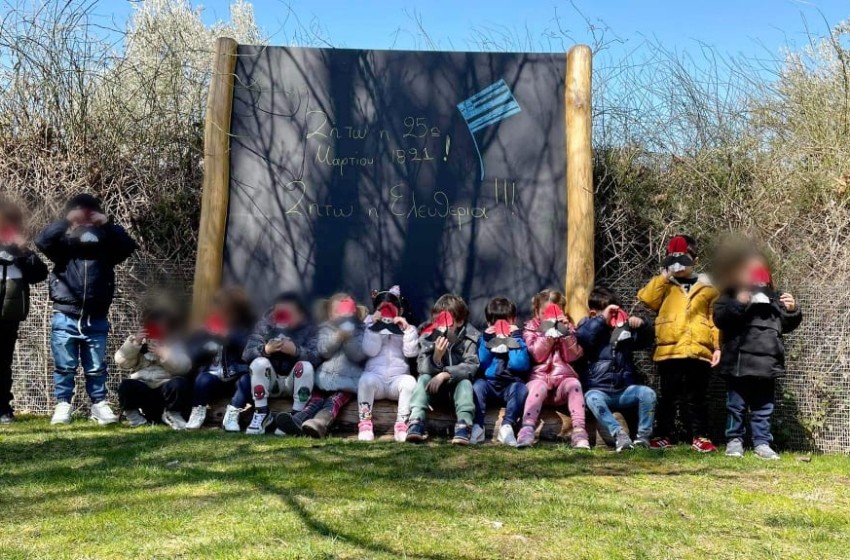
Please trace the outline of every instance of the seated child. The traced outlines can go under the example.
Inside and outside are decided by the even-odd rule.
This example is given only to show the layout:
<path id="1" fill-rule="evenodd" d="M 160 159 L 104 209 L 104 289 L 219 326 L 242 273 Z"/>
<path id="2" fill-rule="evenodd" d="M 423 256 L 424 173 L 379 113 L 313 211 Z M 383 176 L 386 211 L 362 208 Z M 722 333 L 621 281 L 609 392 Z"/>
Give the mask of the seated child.
<path id="1" fill-rule="evenodd" d="M 467 305 L 461 297 L 453 294 L 447 294 L 440 297 L 432 307 L 431 322 L 420 329 L 421 335 L 419 340 L 420 350 L 417 361 L 419 376 L 412 398 L 410 419 L 406 442 L 423 442 L 427 438 L 426 423 L 426 411 L 433 396 L 453 401 L 457 418 L 452 443 L 458 445 L 468 445 L 471 437 L 471 426 L 473 421 L 474 403 L 472 383 L 479 366 L 477 346 L 480 333 L 471 325 L 467 323 L 469 312 Z"/>
<path id="2" fill-rule="evenodd" d="M 255 412 L 245 433 L 249 435 L 264 434 L 272 420 L 267 398 L 285 395 L 293 395 L 293 411 L 302 411 L 310 399 L 313 388 L 314 370 L 321 360 L 317 351 L 317 330 L 310 320 L 309 313 L 303 299 L 293 292 L 285 292 L 277 297 L 274 304 L 257 324 L 245 347 L 243 359 L 250 364 L 250 374 L 245 375 L 240 382 L 252 387 Z"/>
<path id="3" fill-rule="evenodd" d="M 407 310 L 398 285 L 386 291 L 373 291 L 372 301 L 375 312 L 366 318 L 363 339 L 363 350 L 367 358 L 365 368 L 358 387 L 359 427 L 358 440 L 363 441 L 373 441 L 372 408 L 376 399 L 396 400 L 398 404 L 394 433 L 395 441 L 406 442 L 411 399 L 416 385 L 416 379 L 411 375 L 408 359 L 417 357 L 419 352 L 418 331 L 405 317 Z"/>
<path id="4" fill-rule="evenodd" d="M 752 251 L 738 266 L 737 273 L 714 305 L 714 319 L 722 334 L 723 343 L 720 371 L 727 381 L 727 456 L 742 457 L 745 433 L 744 418 L 746 411 L 750 410 L 750 424 L 755 456 L 770 460 L 780 459 L 772 447 L 771 421 L 775 399 L 775 379 L 785 373 L 785 351 L 781 336 L 796 329 L 802 321 L 802 314 L 793 295 L 775 290 L 767 263 L 761 254 Z"/>
<path id="5" fill-rule="evenodd" d="M 533 363 L 527 386 L 528 392 L 521 428 L 517 437 L 517 447 L 527 447 L 534 444 L 535 430 L 542 407 L 545 403 L 557 406 L 568 405 L 572 424 L 571 445 L 578 449 L 590 449 L 585 426 L 584 400 L 580 382 L 572 364 L 582 356 L 582 350 L 575 337 L 573 325 L 565 313 L 566 299 L 562 293 L 554 290 L 543 290 L 532 299 L 532 307 L 535 317 L 526 323 L 523 334 Z"/>
<path id="6" fill-rule="evenodd" d="M 192 408 L 186 428 L 190 430 L 201 429 L 207 417 L 208 407 L 214 399 L 234 396 L 226 410 L 222 424 L 225 431 L 239 431 L 239 412 L 248 405 L 250 397 L 250 383 L 243 383 L 241 387 L 236 384 L 250 370 L 242 358 L 248 334 L 253 325 L 253 311 L 245 291 L 240 288 L 229 287 L 220 289 L 214 294 L 203 324 L 190 338 L 188 345 L 195 375 L 192 393 Z"/>
<path id="7" fill-rule="evenodd" d="M 363 351 L 363 317 L 365 310 L 357 306 L 355 300 L 348 294 L 338 293 L 324 303 L 322 313 L 327 318 L 318 329 L 317 352 L 322 361 L 316 370 L 312 395 L 304 408 L 299 412 L 278 414 L 276 418 L 276 435 L 305 435 L 315 438 L 324 437 L 344 406 L 356 395 L 365 359 Z"/>
<path id="8" fill-rule="evenodd" d="M 182 430 L 187 428 L 183 413 L 189 409 L 191 385 L 187 377 L 193 364 L 181 339 L 182 316 L 171 309 L 154 307 L 143 314 L 142 326 L 136 334 L 130 336 L 114 355 L 116 365 L 120 368 L 132 371 L 129 377 L 121 382 L 118 390 L 119 402 L 130 427 L 137 427 L 161 421 L 175 430 Z"/>
<path id="9" fill-rule="evenodd" d="M 633 448 L 634 444 L 648 449 L 653 426 L 656 397 L 655 392 L 648 386 L 638 384 L 633 352 L 650 347 L 654 341 L 654 327 L 650 322 L 635 316 L 630 316 L 623 310 L 616 294 L 607 288 L 597 287 L 592 290 L 588 303 L 590 315 L 579 323 L 575 334 L 588 362 L 588 368 L 583 378 L 583 385 L 587 406 L 598 421 L 614 439 L 617 452 Z M 613 416 L 612 411 L 628 409 L 638 407 L 638 432 L 634 443 Z"/>
<path id="10" fill-rule="evenodd" d="M 475 403 L 475 416 L 472 432 L 471 443 L 475 444 L 483 442 L 485 437 L 484 422 L 487 404 L 505 406 L 505 413 L 497 437 L 499 442 L 505 445 L 515 447 L 517 443 L 514 428 L 522 414 L 528 392 L 525 382 L 531 364 L 528 350 L 520 329 L 516 325 L 517 308 L 513 302 L 503 297 L 495 297 L 488 302 L 485 312 L 488 327 L 478 341 L 478 355 L 480 363 L 479 376 L 473 384 Z"/>

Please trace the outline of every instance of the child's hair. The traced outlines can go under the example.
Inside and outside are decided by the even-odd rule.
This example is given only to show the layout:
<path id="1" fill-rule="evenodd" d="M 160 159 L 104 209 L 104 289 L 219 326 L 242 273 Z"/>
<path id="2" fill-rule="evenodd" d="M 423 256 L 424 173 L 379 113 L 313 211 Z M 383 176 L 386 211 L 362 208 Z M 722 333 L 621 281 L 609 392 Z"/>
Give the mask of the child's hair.
<path id="1" fill-rule="evenodd" d="M 595 311 L 604 311 L 608 306 L 612 305 L 621 306 L 619 298 L 615 292 L 608 288 L 603 286 L 594 287 L 589 296 L 588 303 L 589 309 Z"/>
<path id="2" fill-rule="evenodd" d="M 19 206 L 7 200 L 0 200 L 0 223 L 17 227 L 21 226 L 23 219 L 23 214 Z"/>
<path id="3" fill-rule="evenodd" d="M 334 306 L 336 303 L 344 299 L 352 299 L 356 302 L 355 298 L 350 294 L 343 292 L 337 292 L 329 298 L 318 301 L 315 307 L 316 311 L 315 315 L 318 320 L 323 322 L 329 320 Z M 367 311 L 362 305 L 357 305 L 356 317 L 361 321 L 367 316 Z"/>
<path id="4" fill-rule="evenodd" d="M 435 302 L 431 310 L 432 318 L 436 317 L 440 313 L 447 310 L 458 324 L 463 324 L 467 322 L 469 314 L 469 309 L 463 298 L 455 294 L 444 294 Z"/>
<path id="5" fill-rule="evenodd" d="M 485 317 L 487 321 L 491 325 L 500 320 L 512 321 L 516 319 L 517 311 L 516 305 L 509 299 L 502 297 L 495 297 L 488 302 L 485 311 Z"/>
<path id="6" fill-rule="evenodd" d="M 554 303 L 564 310 L 566 305 L 566 299 L 563 293 L 559 291 L 550 289 L 544 289 L 532 298 L 532 308 L 536 314 L 549 304 Z"/>
<path id="7" fill-rule="evenodd" d="M 255 321 L 255 316 L 252 304 L 244 289 L 234 286 L 231 286 L 218 289 L 212 297 L 212 305 L 219 308 L 228 315 L 229 319 L 233 322 L 233 326 L 244 328 L 251 328 Z"/>
<path id="8" fill-rule="evenodd" d="M 686 241 L 687 245 L 687 252 L 692 258 L 696 259 L 698 255 L 697 252 L 698 246 L 695 238 L 689 235 L 678 235 Z"/>

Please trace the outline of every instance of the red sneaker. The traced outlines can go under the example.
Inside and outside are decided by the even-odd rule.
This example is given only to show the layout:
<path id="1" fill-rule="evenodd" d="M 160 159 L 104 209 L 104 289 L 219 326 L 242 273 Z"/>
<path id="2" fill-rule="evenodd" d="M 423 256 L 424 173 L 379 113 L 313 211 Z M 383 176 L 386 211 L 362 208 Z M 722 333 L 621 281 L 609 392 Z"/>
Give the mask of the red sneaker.
<path id="1" fill-rule="evenodd" d="M 696 451 L 700 453 L 711 453 L 717 451 L 717 447 L 712 443 L 710 439 L 700 437 L 702 438 L 696 438 L 693 440 L 691 448 Z"/>
<path id="2" fill-rule="evenodd" d="M 666 449 L 673 447 L 672 441 L 667 438 L 663 437 L 656 437 L 651 440 L 650 444 L 650 448 L 655 450 L 659 450 Z"/>

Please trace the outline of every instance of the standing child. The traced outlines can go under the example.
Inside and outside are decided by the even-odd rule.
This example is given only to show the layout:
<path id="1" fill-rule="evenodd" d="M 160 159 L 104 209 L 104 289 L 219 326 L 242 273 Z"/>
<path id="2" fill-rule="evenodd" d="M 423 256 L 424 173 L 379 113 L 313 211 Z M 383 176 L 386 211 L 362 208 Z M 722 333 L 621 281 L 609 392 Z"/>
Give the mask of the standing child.
<path id="1" fill-rule="evenodd" d="M 303 410 L 293 413 L 282 413 L 276 416 L 277 435 L 305 435 L 315 438 L 324 438 L 344 406 L 351 401 L 357 392 L 365 358 L 363 350 L 363 316 L 366 310 L 358 307 L 353 297 L 345 293 L 338 293 L 324 303 L 323 315 L 328 318 L 318 328 L 317 352 L 322 361 L 315 373 L 315 387 L 309 400 Z"/>
<path id="2" fill-rule="evenodd" d="M 480 363 L 479 378 L 474 382 L 475 412 L 471 443 L 476 444 L 483 442 L 485 438 L 484 422 L 487 404 L 493 404 L 506 407 L 497 438 L 501 444 L 513 447 L 517 445 L 514 429 L 523 411 L 528 392 L 525 382 L 531 364 L 528 350 L 520 329 L 516 324 L 517 310 L 514 302 L 502 297 L 496 297 L 489 301 L 485 310 L 485 315 L 488 325 L 478 342 L 478 355 Z"/>
<path id="3" fill-rule="evenodd" d="M 396 421 L 394 427 L 394 439 L 399 442 L 406 441 L 412 396 L 416 385 L 416 379 L 411 375 L 408 359 L 417 357 L 419 349 L 418 330 L 405 317 L 407 307 L 398 286 L 393 286 L 387 291 L 373 291 L 372 301 L 375 312 L 366 318 L 363 339 L 363 351 L 367 358 L 365 368 L 358 387 L 359 431 L 358 437 L 359 441 L 374 441 L 372 410 L 375 399 L 389 399 L 398 401 Z"/>
<path id="4" fill-rule="evenodd" d="M 63 218 L 47 226 L 37 237 L 36 245 L 54 265 L 49 284 L 50 297 L 53 302 L 51 346 L 55 364 L 54 380 L 56 404 L 51 424 L 70 424 L 76 372 L 81 364 L 85 374 L 87 393 L 91 400 L 91 418 L 101 425 L 115 423 L 118 419 L 107 402 L 107 363 L 106 356 L 109 325 L 107 316 L 114 297 L 115 281 L 114 268 L 126 260 L 137 248 L 136 243 L 121 226 L 111 222 L 104 213 L 100 200 L 89 194 L 79 194 L 68 201 Z"/>
<path id="5" fill-rule="evenodd" d="M 587 406 L 600 424 L 612 435 L 617 453 L 637 446 L 649 448 L 655 414 L 656 394 L 651 388 L 637 383 L 637 372 L 633 357 L 635 351 L 650 347 L 654 340 L 654 329 L 650 322 L 635 316 L 630 316 L 622 309 L 618 296 L 612 291 L 603 287 L 596 287 L 591 292 L 588 303 L 590 315 L 579 323 L 576 334 L 588 363 L 588 369 L 583 378 L 583 385 Z M 634 443 L 613 416 L 612 411 L 634 408 L 638 408 L 638 430 Z"/>
<path id="6" fill-rule="evenodd" d="M 479 367 L 477 348 L 480 333 L 471 325 L 467 323 L 469 312 L 467 305 L 459 295 L 447 294 L 440 297 L 432 307 L 431 322 L 422 327 L 419 342 L 420 350 L 417 362 L 419 377 L 412 399 L 412 408 L 406 441 L 415 443 L 423 441 L 427 438 L 426 421 L 426 411 L 432 396 L 453 402 L 457 418 L 452 443 L 458 445 L 469 445 L 474 408 L 472 381 Z"/>
<path id="7" fill-rule="evenodd" d="M 293 410 L 297 412 L 304 409 L 312 394 L 314 379 L 314 370 L 321 361 L 317 349 L 317 330 L 310 320 L 306 305 L 300 296 L 292 292 L 286 292 L 278 296 L 274 304 L 257 324 L 247 343 L 243 356 L 244 360 L 250 364 L 250 373 L 240 378 L 239 383 L 252 388 L 255 412 L 245 433 L 251 435 L 263 434 L 272 420 L 268 403 L 269 396 L 293 395 Z"/>
<path id="8" fill-rule="evenodd" d="M 744 453 L 744 416 L 749 408 L 751 433 L 756 456 L 763 459 L 774 460 L 780 457 L 772 448 L 771 420 L 775 401 L 775 379 L 785 373 L 785 351 L 781 336 L 796 329 L 802 321 L 802 315 L 793 295 L 775 290 L 766 260 L 759 254 L 752 253 L 739 266 L 732 283 L 726 288 L 714 306 L 715 320 L 723 335 L 723 348 L 720 371 L 727 380 L 727 456 L 742 457 Z"/>
<path id="9" fill-rule="evenodd" d="M 720 360 L 719 332 L 713 323 L 713 307 L 719 293 L 705 274 L 696 274 L 697 253 L 695 240 L 687 236 L 676 236 L 670 240 L 661 273 L 651 279 L 647 285 L 638 292 L 638 299 L 657 314 L 655 327 L 656 343 L 654 358 L 660 379 L 661 395 L 658 404 L 658 436 L 652 442 L 652 448 L 664 449 L 673 445 L 678 401 L 682 400 L 682 418 L 695 451 L 705 453 L 717 451 L 715 445 L 708 439 L 707 396 L 711 370 Z"/>
<path id="10" fill-rule="evenodd" d="M 565 312 L 566 299 L 562 293 L 554 290 L 543 290 L 532 299 L 532 307 L 535 317 L 526 323 L 523 336 L 527 344 L 533 365 L 527 386 L 528 392 L 521 428 L 517 438 L 517 447 L 527 447 L 534 444 L 535 430 L 542 407 L 546 403 L 558 406 L 568 405 L 572 424 L 571 445 L 578 449 L 590 449 L 585 423 L 584 399 L 578 375 L 572 366 L 582 355 L 582 350 L 576 339 L 574 327 Z"/>
<path id="11" fill-rule="evenodd" d="M 23 235 L 23 217 L 19 208 L 8 202 L 0 202 L 0 424 L 10 424 L 15 420 L 11 404 L 13 397 L 11 392 L 12 382 L 12 364 L 20 323 L 26 319 L 29 311 L 30 286 L 44 280 L 47 276 L 47 267 L 29 247 Z"/>

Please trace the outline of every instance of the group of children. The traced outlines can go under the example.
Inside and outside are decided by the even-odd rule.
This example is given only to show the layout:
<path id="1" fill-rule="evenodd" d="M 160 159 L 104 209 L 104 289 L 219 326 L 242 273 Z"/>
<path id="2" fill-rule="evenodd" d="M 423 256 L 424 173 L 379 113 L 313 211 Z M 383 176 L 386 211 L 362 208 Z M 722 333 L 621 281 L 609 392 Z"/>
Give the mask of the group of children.
<path id="1" fill-rule="evenodd" d="M 131 373 L 119 386 L 118 401 L 129 426 L 162 422 L 178 430 L 202 428 L 213 400 L 229 398 L 222 422 L 225 431 L 240 431 L 240 413 L 250 408 L 254 411 L 245 433 L 325 437 L 344 406 L 356 398 L 359 440 L 375 439 L 372 414 L 375 400 L 397 401 L 394 440 L 420 443 L 427 438 L 427 413 L 438 400 L 452 405 L 456 418 L 452 444 L 478 444 L 485 440 L 484 418 L 488 407 L 505 407 L 495 438 L 502 444 L 521 448 L 533 445 L 543 405 L 569 408 L 573 448 L 590 448 L 584 413 L 588 408 L 619 451 L 635 447 L 666 448 L 677 442 L 677 412 L 696 452 L 716 451 L 708 436 L 706 401 L 712 368 L 718 368 L 728 382 L 727 456 L 743 456 L 746 410 L 756 455 L 765 459 L 779 458 L 770 446 L 775 381 L 784 371 L 783 335 L 800 325 L 801 313 L 792 295 L 775 292 L 765 257 L 749 249 L 728 262 L 721 287 L 695 271 L 697 252 L 693 238 L 678 235 L 670 241 L 661 271 L 638 294 L 638 299 L 657 316 L 654 321 L 628 314 L 613 291 L 599 286 L 590 293 L 588 316 L 575 325 L 566 312 L 563 293 L 544 289 L 533 298 L 531 319 L 520 325 L 516 303 L 499 296 L 487 302 L 483 332 L 471 324 L 467 304 L 458 295 L 446 294 L 435 301 L 429 321 L 417 326 L 398 286 L 371 293 L 371 310 L 357 303 L 351 294 L 337 293 L 312 310 L 297 292 L 283 292 L 257 322 L 243 290 L 225 287 L 214 296 L 204 322 L 187 335 L 174 305 L 151 305 L 145 310 L 140 328 L 116 351 L 115 364 Z M 124 229 L 108 220 L 95 196 L 80 195 L 70 200 L 61 219 L 45 228 L 35 239 L 35 245 L 53 264 L 49 287 L 54 310 L 51 335 L 56 405 L 51 423 L 69 423 L 76 370 L 82 365 L 93 419 L 104 425 L 119 421 L 106 400 L 108 311 L 114 294 L 114 268 L 134 252 L 136 245 Z M 22 235 L 21 215 L 13 205 L 2 204 L 0 214 L 0 423 L 12 423 L 11 364 L 19 324 L 27 317 L 30 286 L 47 278 L 47 268 Z M 640 383 L 633 352 L 653 347 L 662 392 L 656 406 L 656 392 Z M 633 440 L 612 413 L 636 411 L 637 427 Z M 283 395 L 293 397 L 292 412 L 272 414 L 268 399 Z"/>

